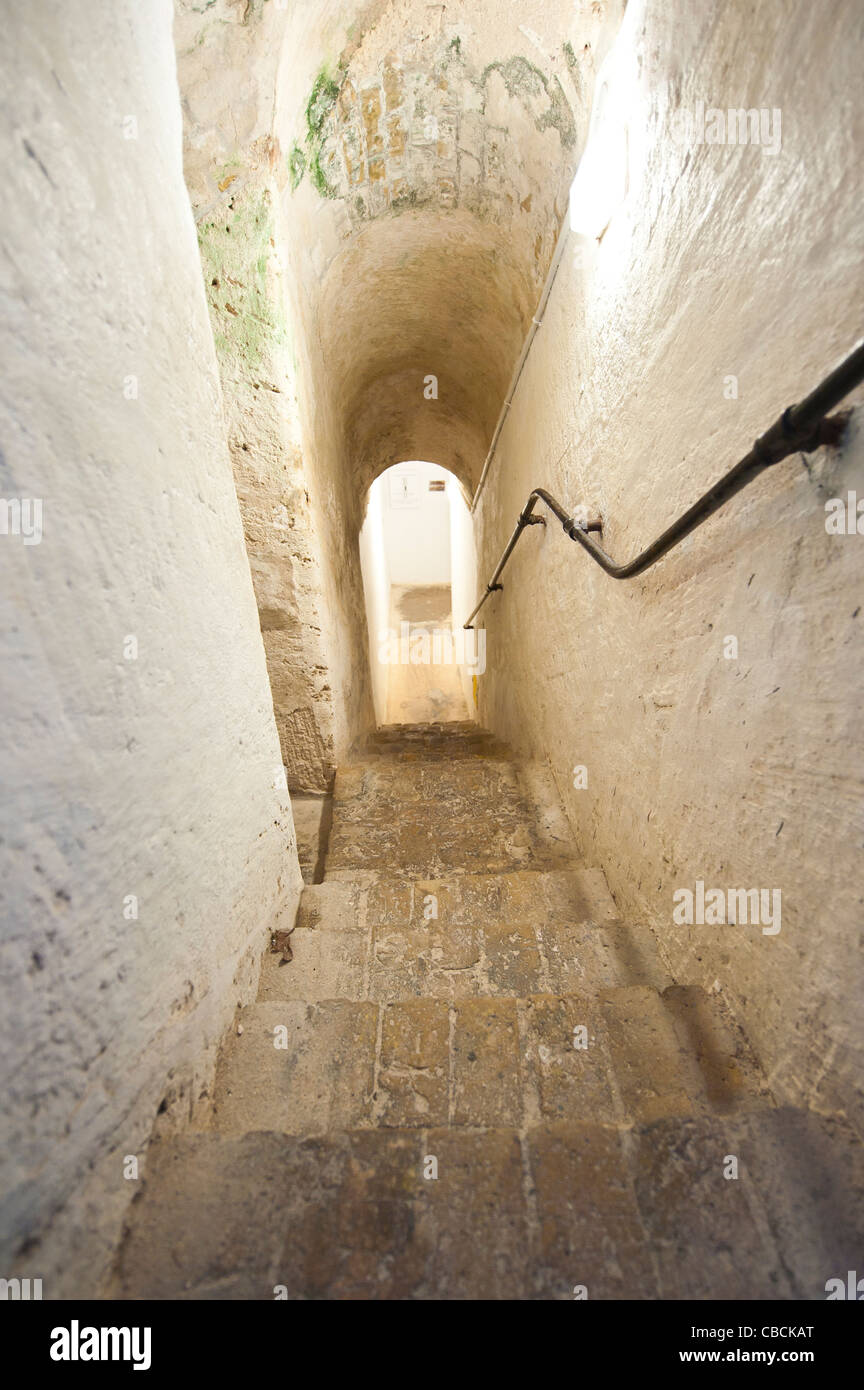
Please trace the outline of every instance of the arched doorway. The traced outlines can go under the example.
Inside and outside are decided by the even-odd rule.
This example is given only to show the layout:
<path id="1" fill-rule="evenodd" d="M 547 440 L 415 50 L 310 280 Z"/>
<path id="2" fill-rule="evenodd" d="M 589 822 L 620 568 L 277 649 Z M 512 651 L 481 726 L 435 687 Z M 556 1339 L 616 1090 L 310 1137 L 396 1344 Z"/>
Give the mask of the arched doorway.
<path id="1" fill-rule="evenodd" d="M 448 722 L 472 718 L 476 704 L 476 680 L 482 672 L 472 633 L 465 633 L 462 624 L 473 603 L 475 568 L 472 519 L 462 485 L 450 471 L 429 462 L 414 460 L 394 465 L 378 475 L 369 489 L 360 545 L 376 720 L 378 724 Z"/>

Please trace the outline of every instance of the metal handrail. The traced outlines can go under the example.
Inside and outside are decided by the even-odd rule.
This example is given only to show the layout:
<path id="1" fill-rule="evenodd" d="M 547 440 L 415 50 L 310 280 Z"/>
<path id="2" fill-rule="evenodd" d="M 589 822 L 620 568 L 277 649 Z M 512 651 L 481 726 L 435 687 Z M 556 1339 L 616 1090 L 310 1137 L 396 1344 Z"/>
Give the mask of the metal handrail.
<path id="1" fill-rule="evenodd" d="M 544 488 L 533 489 L 482 598 L 463 625 L 468 629 L 490 594 L 503 588 L 498 580 L 523 530 L 530 525 L 545 524 L 545 517 L 534 515 L 535 504 L 541 500 L 560 521 L 566 534 L 584 548 L 609 576 L 616 579 L 636 577 L 651 566 L 765 470 L 797 451 L 810 452 L 823 445 L 839 443 L 848 419 L 848 412 L 827 419 L 828 413 L 864 379 L 864 338 L 804 400 L 787 408 L 768 430 L 757 439 L 748 454 L 707 491 L 686 512 L 630 562 L 618 564 L 588 533 L 602 530 L 602 522 L 586 522 L 568 514 L 565 508 Z"/>

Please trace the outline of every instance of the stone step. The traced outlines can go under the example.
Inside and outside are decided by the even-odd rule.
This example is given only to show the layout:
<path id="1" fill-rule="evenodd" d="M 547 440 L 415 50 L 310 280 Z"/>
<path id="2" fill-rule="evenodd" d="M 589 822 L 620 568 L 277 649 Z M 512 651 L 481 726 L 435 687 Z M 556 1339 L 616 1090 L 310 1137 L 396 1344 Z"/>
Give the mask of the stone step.
<path id="1" fill-rule="evenodd" d="M 475 720 L 411 723 L 396 723 L 379 725 L 372 736 L 379 741 L 398 740 L 405 738 L 416 738 L 422 741 L 440 734 L 471 736 L 477 734 L 482 734 L 491 738 L 492 734 L 485 730 Z"/>
<path id="2" fill-rule="evenodd" d="M 502 873 L 521 868 L 554 869 L 572 863 L 572 847 L 549 835 L 544 824 L 521 799 L 469 797 L 390 801 L 379 795 L 361 803 L 335 803 L 324 875 L 325 879 L 349 872 L 373 872 L 380 877 L 418 878 L 445 877 L 451 873 Z"/>
<path id="3" fill-rule="evenodd" d="M 661 990 L 671 983 L 651 931 L 621 924 L 600 870 L 578 870 L 454 876 L 444 880 L 380 880 L 365 884 L 333 880 L 305 888 L 291 941 L 294 959 L 285 964 L 278 951 L 264 955 L 258 998 L 315 1001 L 334 998 L 386 1000 L 418 996 L 460 999 L 477 995 L 588 992 L 604 987 L 646 983 Z"/>
<path id="4" fill-rule="evenodd" d="M 361 875 L 369 879 L 401 877 L 405 879 L 445 877 L 451 874 L 505 873 L 521 868 L 550 871 L 572 862 L 569 853 L 545 849 L 524 819 L 500 817 L 485 830 L 479 822 L 451 822 L 441 828 L 433 819 L 435 803 L 419 805 L 380 825 L 334 823 L 323 879 L 347 879 Z"/>
<path id="5" fill-rule="evenodd" d="M 421 765 L 432 766 L 444 764 L 493 767 L 499 761 L 511 762 L 513 755 L 508 746 L 490 738 L 480 737 L 469 740 L 454 740 L 444 739 L 425 744 L 408 742 L 391 745 L 367 745 L 356 751 L 356 762 L 363 762 L 368 765 L 392 766 L 407 769 Z"/>
<path id="6" fill-rule="evenodd" d="M 373 810 L 388 811 L 405 804 L 440 802 L 443 810 L 452 808 L 459 813 L 470 812 L 473 807 L 499 806 L 506 809 L 530 812 L 524 801 L 524 793 L 515 764 L 509 760 L 464 759 L 452 763 L 436 760 L 399 763 L 389 759 L 360 762 L 340 767 L 335 775 L 333 793 L 334 815 L 360 821 Z"/>
<path id="7" fill-rule="evenodd" d="M 498 760 L 511 761 L 513 756 L 510 747 L 488 736 L 484 735 L 468 739 L 457 739 L 443 738 L 423 743 L 408 740 L 391 744 L 365 744 L 356 750 L 355 754 L 358 760 L 373 761 L 396 765 L 432 764 L 445 762 L 478 764 L 482 763 L 491 764 Z"/>
<path id="8" fill-rule="evenodd" d="M 328 845 L 325 877 L 354 870 L 402 877 L 435 876 L 455 872 L 502 872 L 523 866 L 552 868 L 573 862 L 571 835 L 549 772 L 537 765 L 518 766 L 508 759 L 452 759 L 399 762 L 389 757 L 379 761 L 367 760 L 339 768 L 334 782 L 332 823 Z"/>
<path id="9" fill-rule="evenodd" d="M 361 758 L 382 757 L 393 759 L 422 757 L 432 760 L 445 756 L 457 759 L 479 755 L 489 757 L 512 756 L 506 746 L 490 732 L 471 722 L 452 722 L 443 724 L 382 726 L 357 746 L 357 752 Z"/>
<path id="10" fill-rule="evenodd" d="M 231 1036 L 220 1058 L 211 1126 L 226 1134 L 263 1129 L 312 1136 L 344 1128 L 414 1128 L 424 1126 L 522 1126 L 545 1120 L 590 1121 L 614 1127 L 674 1116 L 736 1111 L 772 1103 L 756 1064 L 736 1031 L 720 1016 L 718 1004 L 696 989 L 662 994 L 647 986 L 602 989 L 593 996 L 544 994 L 450 999 L 419 997 L 382 1001 L 349 999 L 264 1001 L 240 1011 L 238 1032 Z"/>
<path id="11" fill-rule="evenodd" d="M 361 872 L 304 887 L 296 923 L 298 927 L 347 930 L 361 928 L 364 919 L 395 927 L 422 926 L 432 920 L 443 925 L 496 925 L 505 913 L 526 921 L 588 922 L 606 925 L 618 923 L 618 913 L 601 868 L 570 866 L 547 871 L 515 870 L 500 874 L 460 874 L 449 878 L 387 879 L 376 875 L 366 881 Z"/>
<path id="12" fill-rule="evenodd" d="M 385 749 L 383 757 L 365 758 L 340 767 L 335 776 L 332 801 L 333 821 L 328 848 L 328 871 L 373 865 L 398 875 L 418 871 L 430 874 L 438 860 L 464 869 L 466 860 L 477 859 L 479 872 L 491 854 L 495 862 L 489 871 L 505 870 L 515 862 L 541 853 L 558 862 L 572 861 L 571 833 L 551 771 L 543 763 L 515 763 L 511 757 L 439 759 L 423 756 L 429 741 L 418 736 L 417 755 L 411 762 L 402 762 Z M 403 862 L 403 851 L 408 850 L 408 862 Z M 454 857 L 454 846 L 462 851 Z"/>
<path id="13" fill-rule="evenodd" d="M 545 1123 L 520 1132 L 512 1128 L 348 1131 L 314 1139 L 262 1132 L 231 1138 L 207 1132 L 152 1144 L 144 1162 L 142 1187 L 131 1206 L 112 1296 L 123 1299 L 259 1299 L 572 1300 L 579 1285 L 590 1299 L 825 1299 L 825 1281 L 859 1267 L 864 1240 L 864 1172 L 862 1144 L 838 1122 L 789 1107 L 729 1118 L 674 1118 L 624 1131 L 588 1124 Z M 738 1158 L 738 1177 L 728 1178 L 730 1155 Z"/>

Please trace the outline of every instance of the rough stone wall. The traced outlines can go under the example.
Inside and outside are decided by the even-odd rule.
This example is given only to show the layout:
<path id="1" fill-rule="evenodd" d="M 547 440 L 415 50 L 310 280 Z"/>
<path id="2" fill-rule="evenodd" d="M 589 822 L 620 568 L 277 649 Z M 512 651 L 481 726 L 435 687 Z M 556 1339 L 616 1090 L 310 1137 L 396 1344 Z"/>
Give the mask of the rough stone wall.
<path id="1" fill-rule="evenodd" d="M 825 500 L 864 492 L 861 425 L 857 414 L 843 449 L 792 458 L 766 475 L 671 555 L 639 579 L 618 583 L 608 578 L 552 525 L 525 533 L 498 595 L 486 605 L 488 671 L 480 683 L 480 721 L 553 768 L 587 861 L 603 866 L 623 917 L 652 921 L 675 978 L 722 991 L 744 1023 L 777 1095 L 862 1119 L 860 1005 L 862 990 L 860 857 L 863 759 L 860 705 L 864 595 L 862 537 L 826 534 Z M 572 236 L 476 513 L 480 534 L 480 579 L 485 583 L 532 485 L 543 484 L 570 506 L 585 502 L 603 513 L 605 547 L 618 559 L 635 555 L 738 459 L 784 407 L 811 389 L 861 335 L 861 22 L 857 3 L 753 7 L 728 0 L 696 6 L 650 0 L 639 34 L 629 193 L 594 252 Z M 781 889 L 780 934 L 764 936 L 758 926 L 685 926 L 673 922 L 673 891 L 707 886 Z M 672 138 L 676 111 L 706 107 L 782 109 L 782 148 L 774 155 L 759 146 L 681 145 Z M 587 768 L 588 787 L 574 787 L 574 768 Z"/>
<path id="2" fill-rule="evenodd" d="M 326 791 L 333 769 L 333 705 L 326 661 L 317 540 L 300 442 L 290 327 L 284 310 L 274 235 L 273 203 L 279 192 L 272 177 L 253 169 L 248 180 L 224 204 L 200 221 L 198 231 L 205 285 L 219 360 L 228 438 L 256 597 L 288 787 L 296 791 Z"/>
<path id="3" fill-rule="evenodd" d="M 3 635 L 2 1000 L 2 1273 L 43 1278 L 45 1298 L 95 1290 L 137 1182 L 124 1176 L 125 1155 L 138 1156 L 142 1175 L 154 1116 L 166 1128 L 185 1125 L 208 1091 L 217 1046 L 237 1007 L 254 997 L 261 951 L 279 913 L 292 917 L 300 885 L 289 800 L 275 775 L 281 760 L 252 586 L 223 427 L 218 376 L 194 227 L 181 169 L 181 120 L 168 0 L 120 0 L 108 7 L 48 0 L 38 7 L 6 7 L 0 128 L 6 195 L 0 276 L 4 367 L 0 397 L 3 497 L 41 499 L 44 531 L 37 545 L 14 533 L 0 535 Z"/>
<path id="4" fill-rule="evenodd" d="M 283 283 L 284 265 L 276 227 L 280 197 L 289 180 L 288 166 L 272 133 L 276 72 L 286 16 L 285 8 L 223 0 L 205 9 L 183 0 L 176 6 L 175 39 L 184 113 L 184 171 L 197 221 L 203 274 L 219 362 L 228 438 L 256 597 L 288 787 L 294 791 L 323 792 L 332 780 L 334 753 L 333 699 L 326 655 L 327 635 L 315 517 L 303 455 L 296 400 L 296 357 Z"/>

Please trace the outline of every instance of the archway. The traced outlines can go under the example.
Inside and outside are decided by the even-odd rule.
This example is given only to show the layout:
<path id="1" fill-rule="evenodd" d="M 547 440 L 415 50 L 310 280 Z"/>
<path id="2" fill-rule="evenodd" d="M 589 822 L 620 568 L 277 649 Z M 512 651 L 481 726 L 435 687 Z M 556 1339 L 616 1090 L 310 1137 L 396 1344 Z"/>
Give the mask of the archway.
<path id="1" fill-rule="evenodd" d="M 476 567 L 471 516 L 460 481 L 446 469 L 427 461 L 411 460 L 387 468 L 377 476 L 368 490 L 365 516 L 360 535 L 360 553 L 366 609 L 373 697 L 377 724 L 449 722 L 470 718 L 476 706 L 476 683 L 484 663 L 471 635 L 463 632 L 462 623 L 468 600 L 474 591 Z"/>

